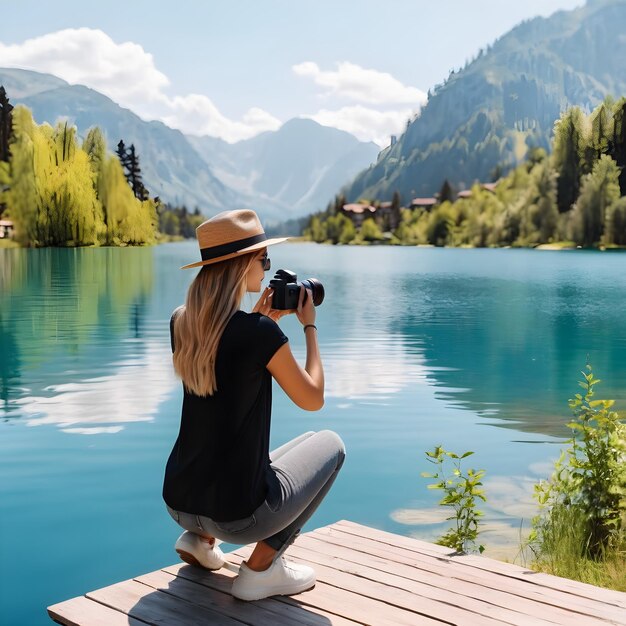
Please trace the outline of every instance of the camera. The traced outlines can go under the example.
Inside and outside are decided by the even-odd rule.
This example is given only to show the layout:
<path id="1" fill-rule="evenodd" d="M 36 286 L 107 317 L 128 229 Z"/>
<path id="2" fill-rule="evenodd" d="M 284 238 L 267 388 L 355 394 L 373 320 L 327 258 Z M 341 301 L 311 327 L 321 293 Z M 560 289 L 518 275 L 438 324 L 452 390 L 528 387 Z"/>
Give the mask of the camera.
<path id="1" fill-rule="evenodd" d="M 283 269 L 279 269 L 268 285 L 273 289 L 272 304 L 272 308 L 282 310 L 288 310 L 297 309 L 299 299 L 300 287 L 311 290 L 314 306 L 319 306 L 323 301 L 325 293 L 324 288 L 321 282 L 314 278 L 305 279 L 298 283 L 296 273 Z M 304 301 L 305 303 L 309 293 L 305 290 L 304 295 Z"/>

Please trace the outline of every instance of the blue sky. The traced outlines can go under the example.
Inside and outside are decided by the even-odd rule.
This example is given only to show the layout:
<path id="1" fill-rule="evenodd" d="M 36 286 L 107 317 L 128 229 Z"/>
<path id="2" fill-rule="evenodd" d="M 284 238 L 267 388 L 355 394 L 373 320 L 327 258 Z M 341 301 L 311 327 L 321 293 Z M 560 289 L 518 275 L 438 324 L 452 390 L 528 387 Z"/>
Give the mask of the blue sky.
<path id="1" fill-rule="evenodd" d="M 584 0 L 527 0 L 513 3 L 502 0 L 410 0 L 314 1 L 280 0 L 219 2 L 180 0 L 173 2 L 137 0 L 97 2 L 62 1 L 51 3 L 30 0 L 0 1 L 0 66 L 13 66 L 53 73 L 73 83 L 88 84 L 147 119 L 159 119 L 188 133 L 215 135 L 232 142 L 273 128 L 294 117 L 306 116 L 383 144 L 390 133 L 401 131 L 407 117 L 418 110 L 428 89 L 445 78 L 451 68 L 458 68 L 478 51 L 524 19 L 582 6 Z"/>

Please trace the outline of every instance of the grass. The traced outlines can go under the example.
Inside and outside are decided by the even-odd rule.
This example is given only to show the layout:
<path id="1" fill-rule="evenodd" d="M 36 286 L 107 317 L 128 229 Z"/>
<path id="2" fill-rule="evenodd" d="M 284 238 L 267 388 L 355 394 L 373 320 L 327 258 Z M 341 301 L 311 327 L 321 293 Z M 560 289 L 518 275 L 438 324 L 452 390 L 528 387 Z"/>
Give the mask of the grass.
<path id="1" fill-rule="evenodd" d="M 579 512 L 573 507 L 561 506 L 552 512 L 549 526 L 544 527 L 541 546 L 530 547 L 534 555 L 529 561 L 532 569 L 550 574 L 620 591 L 626 591 L 626 546 L 615 546 L 609 549 L 598 559 L 593 559 L 583 556 L 581 546 L 585 546 L 584 523 Z"/>

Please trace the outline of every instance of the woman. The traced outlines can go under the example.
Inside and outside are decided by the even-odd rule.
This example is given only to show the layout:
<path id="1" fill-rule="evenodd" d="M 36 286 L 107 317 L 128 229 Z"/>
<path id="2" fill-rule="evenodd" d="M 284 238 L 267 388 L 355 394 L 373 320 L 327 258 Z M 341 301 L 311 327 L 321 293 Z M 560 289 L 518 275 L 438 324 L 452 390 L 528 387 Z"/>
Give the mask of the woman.
<path id="1" fill-rule="evenodd" d="M 185 304 L 174 312 L 170 326 L 174 367 L 183 383 L 184 395 L 180 431 L 166 466 L 163 494 L 170 515 L 185 530 L 174 547 L 184 561 L 213 570 L 224 565 L 224 558 L 214 539 L 237 544 L 257 543 L 247 562 L 242 563 L 231 590 L 235 597 L 251 601 L 273 595 L 301 593 L 315 584 L 315 573 L 311 567 L 286 562 L 281 556 L 330 490 L 346 454 L 341 439 L 333 431 L 307 432 L 270 453 L 269 448 L 272 376 L 296 405 L 305 410 L 318 410 L 323 406 L 324 376 L 317 343 L 315 313 L 310 290 L 304 303 L 302 288 L 297 311 L 272 310 L 272 289 L 266 288 L 250 315 L 238 309 L 245 292 L 260 292 L 265 272 L 271 268 L 266 248 L 286 239 L 267 239 L 256 213 L 247 209 L 220 213 L 196 229 L 202 260 L 181 269 L 203 266 L 189 288 Z M 286 337 L 276 322 L 285 314 L 294 313 L 303 325 L 308 353 L 304 370 L 295 360 Z"/>

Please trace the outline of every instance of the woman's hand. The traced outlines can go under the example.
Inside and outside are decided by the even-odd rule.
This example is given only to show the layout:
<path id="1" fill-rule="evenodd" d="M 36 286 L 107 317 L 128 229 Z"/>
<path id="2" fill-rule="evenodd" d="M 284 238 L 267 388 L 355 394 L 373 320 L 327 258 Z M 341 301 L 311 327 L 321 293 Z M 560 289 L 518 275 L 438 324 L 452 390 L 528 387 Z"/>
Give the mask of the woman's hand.
<path id="1" fill-rule="evenodd" d="M 313 324 L 315 323 L 316 313 L 313 302 L 312 290 L 306 288 L 307 297 L 306 302 L 303 303 L 305 288 L 301 286 L 297 311 L 295 311 L 298 318 L 302 325 Z"/>
<path id="2" fill-rule="evenodd" d="M 273 289 L 269 287 L 266 287 L 259 299 L 253 308 L 251 312 L 258 312 L 268 317 L 276 322 L 285 315 L 295 312 L 294 310 L 278 310 L 272 308 L 272 303 Z"/>

